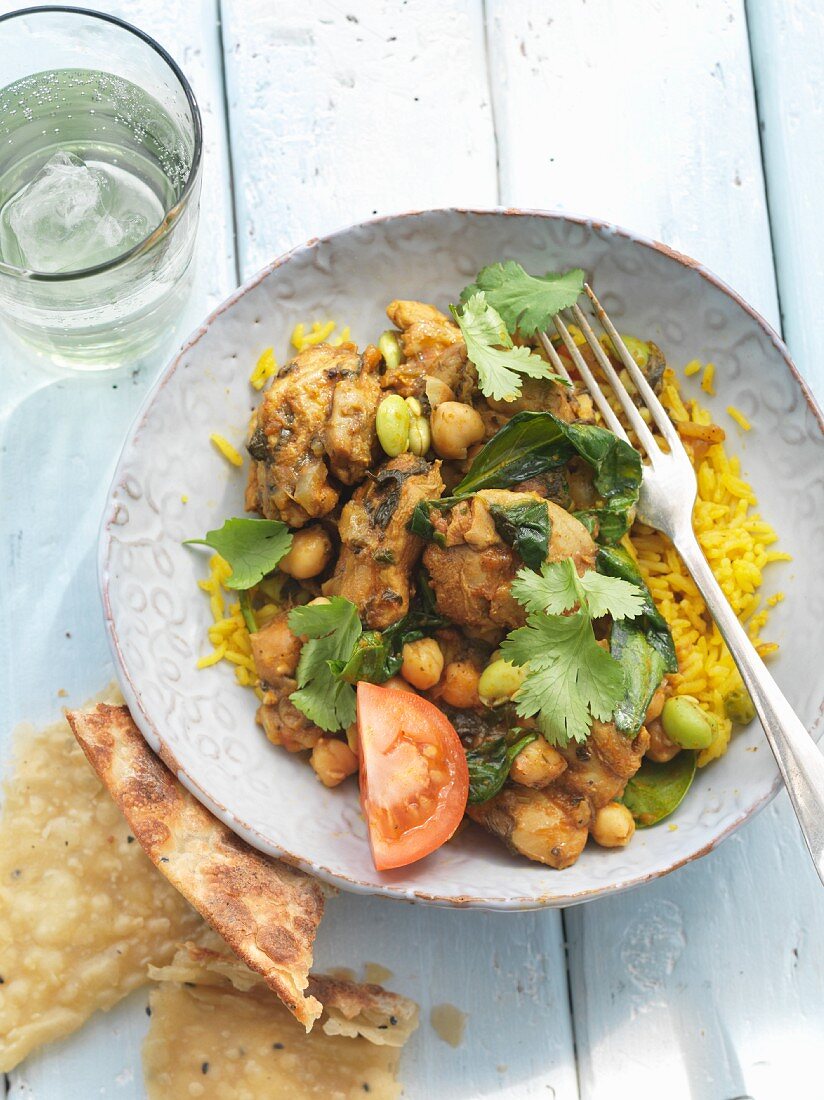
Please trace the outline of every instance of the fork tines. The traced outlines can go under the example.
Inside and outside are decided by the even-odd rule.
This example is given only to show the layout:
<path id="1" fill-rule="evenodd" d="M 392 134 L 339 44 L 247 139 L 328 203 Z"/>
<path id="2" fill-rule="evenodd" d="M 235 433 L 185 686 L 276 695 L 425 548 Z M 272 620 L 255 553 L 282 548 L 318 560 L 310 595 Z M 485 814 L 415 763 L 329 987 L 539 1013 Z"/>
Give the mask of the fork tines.
<path id="1" fill-rule="evenodd" d="M 571 312 L 598 364 L 616 396 L 620 405 L 642 448 L 653 463 L 663 455 L 649 427 L 643 418 L 581 308 L 575 303 Z M 673 452 L 684 449 L 680 438 L 661 403 L 589 285 L 585 283 L 584 289 L 593 305 L 596 316 L 648 409 L 657 427 Z M 554 325 L 584 383 L 609 428 L 622 439 L 627 440 L 627 434 L 560 314 L 553 316 Z M 541 341 L 556 371 L 566 375 L 562 361 L 546 334 L 541 334 Z"/>

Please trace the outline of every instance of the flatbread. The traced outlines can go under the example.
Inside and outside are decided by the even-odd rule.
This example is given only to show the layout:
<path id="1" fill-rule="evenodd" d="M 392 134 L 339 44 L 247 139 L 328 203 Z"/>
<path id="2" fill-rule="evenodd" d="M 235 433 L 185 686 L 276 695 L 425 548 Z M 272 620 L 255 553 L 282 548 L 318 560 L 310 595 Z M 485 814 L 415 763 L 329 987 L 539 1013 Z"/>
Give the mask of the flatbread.
<path id="1" fill-rule="evenodd" d="M 93 711 L 68 713 L 68 718 L 82 749 L 130 824 L 132 831 L 162 875 L 191 903 L 249 967 L 258 973 L 308 1031 L 323 1008 L 314 995 L 303 996 L 309 982 L 313 942 L 322 916 L 327 890 L 316 880 L 283 862 L 265 857 L 239 839 L 189 794 L 146 744 L 126 708 L 99 704 Z"/>
<path id="2" fill-rule="evenodd" d="M 402 1090 L 394 1078 L 401 1051 L 396 1047 L 377 1046 L 361 1038 L 329 1037 L 318 1030 L 307 1035 L 264 986 L 242 994 L 231 987 L 199 986 L 189 987 L 163 982 L 150 993 L 151 1026 L 143 1048 L 144 1077 L 149 1100 L 180 1100 L 191 1097 L 206 1100 L 352 1100 L 397 1100 Z"/>
<path id="3" fill-rule="evenodd" d="M 202 920 L 174 888 L 158 875 L 101 783 L 90 768 L 64 719 L 40 731 L 26 725 L 16 731 L 12 773 L 5 782 L 0 832 L 0 1071 L 11 1071 L 33 1048 L 75 1032 L 97 1009 L 108 1009 L 147 980 L 147 966 L 170 964 L 178 943 L 196 934 Z"/>
<path id="4" fill-rule="evenodd" d="M 373 984 L 364 984 L 322 975 L 310 975 L 309 990 L 323 1005 L 322 1029 L 329 1036 L 362 1037 L 375 1044 L 402 1047 L 418 1025 L 418 1006 L 412 1000 Z M 164 967 L 150 967 L 150 977 L 156 980 L 235 989 L 241 992 L 264 988 L 263 979 L 240 961 L 214 932 L 205 927 L 196 933 L 195 939 L 182 944 L 170 964 Z"/>

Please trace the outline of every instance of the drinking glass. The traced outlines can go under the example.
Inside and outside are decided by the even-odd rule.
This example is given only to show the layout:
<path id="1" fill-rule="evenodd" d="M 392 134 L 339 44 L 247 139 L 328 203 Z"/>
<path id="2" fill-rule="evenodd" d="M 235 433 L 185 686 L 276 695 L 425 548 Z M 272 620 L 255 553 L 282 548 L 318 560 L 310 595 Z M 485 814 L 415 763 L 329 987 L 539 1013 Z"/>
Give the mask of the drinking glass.
<path id="1" fill-rule="evenodd" d="M 0 17 L 0 130 L 0 315 L 18 335 L 64 365 L 91 370 L 110 368 L 142 354 L 172 333 L 188 290 L 198 216 L 202 140 L 199 110 L 190 86 L 174 60 L 151 37 L 117 18 L 81 9 L 58 6 L 26 9 Z"/>

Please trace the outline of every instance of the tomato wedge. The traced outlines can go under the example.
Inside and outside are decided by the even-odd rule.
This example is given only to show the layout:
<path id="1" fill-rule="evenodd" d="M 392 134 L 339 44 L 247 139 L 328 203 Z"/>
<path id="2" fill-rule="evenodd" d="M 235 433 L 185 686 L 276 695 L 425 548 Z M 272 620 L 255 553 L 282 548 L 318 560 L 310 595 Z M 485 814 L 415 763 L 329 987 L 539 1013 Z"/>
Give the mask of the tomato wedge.
<path id="1" fill-rule="evenodd" d="M 362 681 L 357 684 L 357 705 L 361 803 L 367 823 L 374 864 L 378 870 L 397 868 L 419 860 L 445 843 L 454 833 L 462 819 L 467 804 L 469 780 L 465 753 L 454 727 L 435 705 L 412 693 L 381 687 Z"/>

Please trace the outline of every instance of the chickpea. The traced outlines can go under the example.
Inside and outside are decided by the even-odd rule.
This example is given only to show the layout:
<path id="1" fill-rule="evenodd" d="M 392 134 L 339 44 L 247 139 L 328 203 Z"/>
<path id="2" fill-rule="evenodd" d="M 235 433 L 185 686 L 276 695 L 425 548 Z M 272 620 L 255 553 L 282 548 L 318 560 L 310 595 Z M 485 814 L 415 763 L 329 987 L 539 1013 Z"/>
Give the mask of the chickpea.
<path id="1" fill-rule="evenodd" d="M 635 831 L 635 822 L 629 809 L 625 806 L 616 802 L 611 802 L 597 811 L 590 825 L 590 831 L 593 838 L 599 845 L 608 848 L 623 847 L 628 844 Z"/>
<path id="2" fill-rule="evenodd" d="M 646 728 L 649 734 L 649 745 L 644 756 L 657 763 L 665 763 L 672 759 L 681 751 L 680 747 L 669 739 L 664 731 L 660 718 L 649 721 Z"/>
<path id="3" fill-rule="evenodd" d="M 647 724 L 660 716 L 667 698 L 666 693 L 663 687 L 659 687 L 653 695 L 646 712 L 644 722 Z"/>
<path id="4" fill-rule="evenodd" d="M 397 675 L 385 681 L 381 686 L 387 688 L 414 694 L 417 694 L 414 688 L 405 680 L 401 676 Z"/>
<path id="5" fill-rule="evenodd" d="M 433 410 L 431 421 L 432 444 L 435 451 L 444 459 L 465 459 L 469 446 L 483 439 L 485 432 L 484 423 L 479 413 L 469 405 L 454 401 L 445 401 Z"/>
<path id="6" fill-rule="evenodd" d="M 355 754 L 344 741 L 337 739 L 320 737 L 316 743 L 311 753 L 310 762 L 318 777 L 325 786 L 334 787 L 340 784 L 344 779 L 358 771 L 358 760 Z"/>
<path id="7" fill-rule="evenodd" d="M 431 638 L 424 638 L 404 645 L 402 653 L 403 660 L 401 671 L 402 677 L 419 690 L 425 690 L 434 686 L 440 679 L 444 665 L 444 657 L 438 642 Z"/>
<path id="8" fill-rule="evenodd" d="M 431 409 L 435 409 L 437 406 L 446 402 L 455 402 L 455 395 L 452 389 L 444 382 L 435 376 L 425 375 L 425 393 Z"/>
<path id="9" fill-rule="evenodd" d="M 452 706 L 459 708 L 468 708 L 477 706 L 481 703 L 478 692 L 479 676 L 478 669 L 470 661 L 458 660 L 448 663 L 444 671 L 441 693 L 442 700 Z"/>
<path id="10" fill-rule="evenodd" d="M 538 789 L 545 787 L 562 773 L 567 768 L 567 762 L 559 752 L 548 744 L 543 737 L 538 737 L 536 740 L 525 746 L 515 758 L 510 769 L 510 778 L 519 785 Z"/>
<path id="11" fill-rule="evenodd" d="M 489 708 L 501 705 L 513 697 L 525 679 L 526 669 L 512 664 L 505 660 L 499 658 L 492 661 L 484 670 L 480 677 L 478 685 L 478 692 L 482 703 Z"/>
<path id="12" fill-rule="evenodd" d="M 279 563 L 279 570 L 299 580 L 305 580 L 316 576 L 326 568 L 332 556 L 332 543 L 326 531 L 320 526 L 302 528 L 294 533 L 290 550 Z"/>

